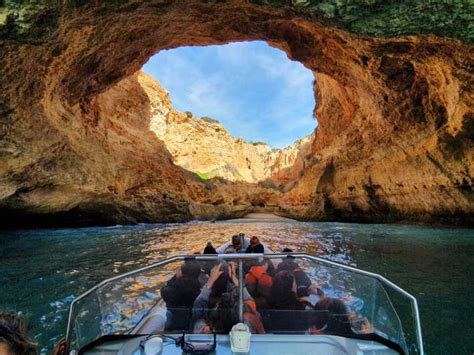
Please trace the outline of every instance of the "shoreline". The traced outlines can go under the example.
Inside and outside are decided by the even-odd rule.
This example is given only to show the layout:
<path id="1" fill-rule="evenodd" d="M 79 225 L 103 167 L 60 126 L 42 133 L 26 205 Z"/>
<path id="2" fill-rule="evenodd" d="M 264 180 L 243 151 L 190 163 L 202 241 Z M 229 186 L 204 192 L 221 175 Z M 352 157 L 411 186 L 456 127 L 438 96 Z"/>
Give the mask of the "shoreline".
<path id="1" fill-rule="evenodd" d="M 269 213 L 257 212 L 252 212 L 238 219 L 249 219 L 256 220 L 275 221 L 295 221 L 297 220 Z"/>

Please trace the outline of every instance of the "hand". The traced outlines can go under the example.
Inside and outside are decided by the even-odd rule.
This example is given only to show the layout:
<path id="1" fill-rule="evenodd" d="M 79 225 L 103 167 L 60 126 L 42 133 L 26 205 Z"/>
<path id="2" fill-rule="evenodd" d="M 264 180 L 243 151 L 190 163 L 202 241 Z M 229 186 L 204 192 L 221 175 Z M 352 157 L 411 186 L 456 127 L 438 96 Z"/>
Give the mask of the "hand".
<path id="1" fill-rule="evenodd" d="M 370 323 L 366 317 L 363 317 L 361 321 L 361 332 L 365 334 L 372 333 L 373 331 L 373 327 L 371 323 Z"/>
<path id="2" fill-rule="evenodd" d="M 208 288 L 212 288 L 213 285 L 217 279 L 221 276 L 223 272 L 221 269 L 221 264 L 214 266 L 211 270 L 209 278 L 206 284 L 206 285 Z"/>
<path id="3" fill-rule="evenodd" d="M 374 332 L 374 328 L 367 318 L 365 316 L 362 322 L 362 326 L 361 324 L 360 330 L 365 334 L 373 333 Z"/>
<path id="4" fill-rule="evenodd" d="M 176 272 L 175 275 L 177 279 L 178 277 L 178 279 L 182 277 L 182 271 L 180 267 Z"/>
<path id="5" fill-rule="evenodd" d="M 319 296 L 323 296 L 324 294 L 319 288 L 320 284 L 316 283 L 313 282 L 309 288 L 308 289 L 309 294 L 311 294 Z"/>
<path id="6" fill-rule="evenodd" d="M 54 355 L 66 355 L 67 353 L 67 344 L 65 338 L 62 338 L 56 345 L 52 353 Z"/>

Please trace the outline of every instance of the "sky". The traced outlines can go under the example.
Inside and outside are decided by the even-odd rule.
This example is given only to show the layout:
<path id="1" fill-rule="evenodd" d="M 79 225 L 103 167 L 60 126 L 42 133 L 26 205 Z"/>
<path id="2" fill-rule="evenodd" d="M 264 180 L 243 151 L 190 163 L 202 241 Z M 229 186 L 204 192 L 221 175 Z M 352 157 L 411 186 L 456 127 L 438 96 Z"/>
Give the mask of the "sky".
<path id="1" fill-rule="evenodd" d="M 312 83 L 314 79 L 312 72 L 304 67 L 301 63 L 289 60 L 283 51 L 273 48 L 264 42 L 241 42 L 218 46 L 181 47 L 176 49 L 160 51 L 143 66 L 144 71 L 156 78 L 169 93 L 174 108 L 179 111 L 191 111 L 196 118 L 206 116 L 219 120 L 234 137 L 242 137 L 248 141 L 263 141 L 276 148 L 284 147 L 311 133 L 318 124 L 312 115 L 315 104 Z"/>

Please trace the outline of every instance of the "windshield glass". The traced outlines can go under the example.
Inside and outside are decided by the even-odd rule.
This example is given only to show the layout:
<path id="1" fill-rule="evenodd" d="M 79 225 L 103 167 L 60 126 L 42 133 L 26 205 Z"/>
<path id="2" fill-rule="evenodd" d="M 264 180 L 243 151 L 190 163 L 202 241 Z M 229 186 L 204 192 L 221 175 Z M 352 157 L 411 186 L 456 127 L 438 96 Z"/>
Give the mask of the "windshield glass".
<path id="1" fill-rule="evenodd" d="M 118 334 L 155 334 L 164 333 L 227 334 L 232 326 L 240 321 L 245 323 L 253 334 L 297 334 L 336 335 L 355 338 L 368 334 L 375 334 L 398 345 L 407 353 L 420 353 L 416 301 L 403 291 L 379 276 L 304 254 L 227 254 L 222 255 L 208 255 L 178 256 L 159 263 L 103 282 L 74 301 L 71 307 L 67 338 L 70 350 L 78 350 L 103 335 Z"/>

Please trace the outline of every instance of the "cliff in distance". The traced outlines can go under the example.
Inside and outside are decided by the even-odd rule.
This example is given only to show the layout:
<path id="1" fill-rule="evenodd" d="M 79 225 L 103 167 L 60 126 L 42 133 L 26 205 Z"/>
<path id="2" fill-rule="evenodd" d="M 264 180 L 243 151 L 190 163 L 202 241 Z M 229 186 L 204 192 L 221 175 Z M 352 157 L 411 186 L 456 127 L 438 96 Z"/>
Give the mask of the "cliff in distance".
<path id="1" fill-rule="evenodd" d="M 164 144 L 173 157 L 173 162 L 182 167 L 197 174 L 205 179 L 220 177 L 230 181 L 242 181 L 250 183 L 256 183 L 266 180 L 274 183 L 291 182 L 291 177 L 285 178 L 285 172 L 293 171 L 298 164 L 300 173 L 303 165 L 304 155 L 309 153 L 309 149 L 312 143 L 313 135 L 306 137 L 283 149 L 275 149 L 263 142 L 246 142 L 242 137 L 234 138 L 219 121 L 208 117 L 196 118 L 189 112 L 178 112 L 173 109 L 169 96 L 165 89 L 161 87 L 158 81 L 141 71 L 138 75 L 138 81 L 148 96 L 152 111 L 150 128 Z"/>

